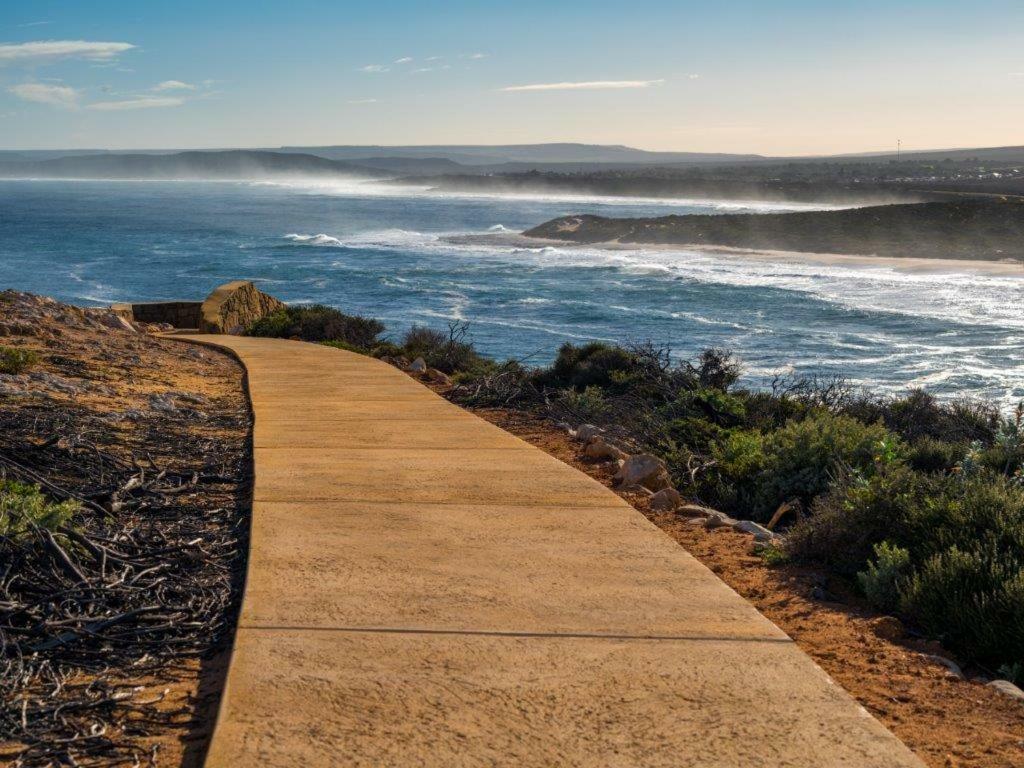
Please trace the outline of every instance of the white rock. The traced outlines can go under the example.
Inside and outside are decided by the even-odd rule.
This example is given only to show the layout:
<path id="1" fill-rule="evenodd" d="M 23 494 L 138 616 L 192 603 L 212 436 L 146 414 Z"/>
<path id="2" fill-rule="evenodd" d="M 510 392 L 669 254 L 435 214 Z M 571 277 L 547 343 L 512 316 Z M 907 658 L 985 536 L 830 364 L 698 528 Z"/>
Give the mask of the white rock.
<path id="1" fill-rule="evenodd" d="M 722 527 L 734 527 L 737 522 L 723 513 L 715 511 L 715 512 L 707 517 L 703 522 L 705 528 L 709 530 Z"/>
<path id="2" fill-rule="evenodd" d="M 988 683 L 987 685 L 1008 696 L 1018 699 L 1024 700 L 1024 691 L 1012 682 L 1000 679 Z"/>
<path id="3" fill-rule="evenodd" d="M 598 427 L 591 424 L 585 424 L 576 429 L 576 438 L 583 442 L 587 443 L 592 437 L 601 435 L 603 431 Z"/>
<path id="4" fill-rule="evenodd" d="M 776 536 L 773 532 L 755 522 L 748 520 L 737 521 L 733 527 L 739 531 L 751 534 L 754 536 L 755 541 L 765 542 L 773 540 Z"/>
<path id="5" fill-rule="evenodd" d="M 408 370 L 412 372 L 419 373 L 423 373 L 427 371 L 427 366 L 425 361 L 422 357 L 418 357 L 409 365 Z"/>

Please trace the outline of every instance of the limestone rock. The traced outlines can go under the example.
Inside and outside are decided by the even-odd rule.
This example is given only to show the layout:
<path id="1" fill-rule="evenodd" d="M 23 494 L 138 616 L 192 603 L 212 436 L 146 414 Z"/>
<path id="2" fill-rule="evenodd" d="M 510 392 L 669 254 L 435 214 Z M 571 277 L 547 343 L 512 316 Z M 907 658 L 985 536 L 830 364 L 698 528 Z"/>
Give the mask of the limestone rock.
<path id="1" fill-rule="evenodd" d="M 425 373 L 428 367 L 425 361 L 422 357 L 417 357 L 408 367 L 408 371 L 415 373 Z"/>
<path id="2" fill-rule="evenodd" d="M 694 504 L 684 504 L 676 510 L 677 514 L 685 517 L 698 518 L 703 519 L 715 514 L 722 514 L 710 508 Z"/>
<path id="3" fill-rule="evenodd" d="M 733 527 L 738 522 L 721 512 L 714 511 L 703 522 L 705 528 L 709 530 L 725 527 Z"/>
<path id="4" fill-rule="evenodd" d="M 596 426 L 591 424 L 585 424 L 576 429 L 576 438 L 585 443 L 589 442 L 591 438 L 602 434 L 603 430 Z"/>
<path id="5" fill-rule="evenodd" d="M 1013 683 L 1007 680 L 1000 679 L 989 682 L 987 685 L 1006 695 L 1017 699 L 1024 700 L 1024 691 Z"/>
<path id="6" fill-rule="evenodd" d="M 775 538 L 775 534 L 771 531 L 755 522 L 748 520 L 740 520 L 733 527 L 739 531 L 751 534 L 754 536 L 755 541 L 764 542 L 770 541 Z"/>
<path id="7" fill-rule="evenodd" d="M 438 369 L 428 368 L 426 374 L 430 381 L 440 385 L 447 386 L 451 384 L 451 378 L 446 374 Z"/>
<path id="8" fill-rule="evenodd" d="M 650 501 L 650 509 L 658 511 L 674 511 L 682 502 L 681 496 L 675 488 L 664 488 L 653 495 Z"/>
<path id="9" fill-rule="evenodd" d="M 604 461 L 624 459 L 627 455 L 615 446 L 609 443 L 602 436 L 598 435 L 591 438 L 587 443 L 584 449 L 584 455 L 588 458 L 596 460 Z"/>
<path id="10" fill-rule="evenodd" d="M 131 322 L 120 315 L 109 312 L 103 312 L 94 318 L 104 327 L 116 330 L 123 330 L 134 333 L 139 332 Z"/>
<path id="11" fill-rule="evenodd" d="M 202 304 L 200 318 L 200 331 L 208 333 L 242 334 L 254 321 L 285 307 L 284 303 L 273 297 L 258 290 L 252 282 L 239 280 L 227 283 L 215 289 Z"/>
<path id="12" fill-rule="evenodd" d="M 671 480 L 665 464 L 661 459 L 649 454 L 639 454 L 626 459 L 614 478 L 615 483 L 625 488 L 641 486 L 655 492 L 671 486 Z"/>
<path id="13" fill-rule="evenodd" d="M 955 662 L 945 657 L 934 654 L 921 654 L 924 658 L 934 662 L 944 667 L 948 670 L 948 674 L 958 678 L 963 679 L 964 675 L 961 667 Z"/>

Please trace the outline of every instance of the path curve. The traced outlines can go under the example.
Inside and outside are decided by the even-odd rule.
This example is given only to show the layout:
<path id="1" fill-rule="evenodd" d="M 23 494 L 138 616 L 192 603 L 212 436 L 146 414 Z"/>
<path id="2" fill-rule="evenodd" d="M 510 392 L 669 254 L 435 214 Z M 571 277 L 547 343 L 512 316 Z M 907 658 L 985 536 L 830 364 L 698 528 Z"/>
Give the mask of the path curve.
<path id="1" fill-rule="evenodd" d="M 600 483 L 447 401 L 385 363 L 343 351 L 300 342 L 225 336 L 187 337 L 233 351 L 247 368 L 254 418 L 255 483 L 248 579 L 222 706 L 206 764 L 212 768 L 243 766 L 628 766 L 921 768 L 918 760 L 806 656 L 787 636 L 651 523 Z"/>

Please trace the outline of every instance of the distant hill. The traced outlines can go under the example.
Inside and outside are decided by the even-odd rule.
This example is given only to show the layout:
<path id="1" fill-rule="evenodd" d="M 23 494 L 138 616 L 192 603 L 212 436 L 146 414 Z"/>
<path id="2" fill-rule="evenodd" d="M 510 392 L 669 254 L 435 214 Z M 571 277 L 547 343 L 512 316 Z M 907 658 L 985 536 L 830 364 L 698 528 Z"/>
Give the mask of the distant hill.
<path id="1" fill-rule="evenodd" d="M 164 179 L 259 179 L 273 177 L 349 177 L 378 178 L 389 174 L 370 168 L 311 155 L 244 150 L 224 151 L 192 151 L 167 154 L 93 154 L 38 160 L 0 160 L 0 177 L 13 178 Z"/>
<path id="2" fill-rule="evenodd" d="M 754 161 L 764 158 L 755 154 L 704 153 L 688 152 L 654 152 L 618 145 L 595 145 L 572 143 L 552 143 L 548 144 L 495 145 L 356 146 L 352 145 L 297 147 L 282 147 L 277 151 L 306 153 L 341 160 L 359 160 L 372 157 L 444 158 L 465 165 L 495 165 L 505 163 L 640 163 L 644 164 L 733 162 Z"/>
<path id="3" fill-rule="evenodd" d="M 889 205 L 842 210 L 768 214 L 689 215 L 652 218 L 618 219 L 586 215 L 559 217 L 523 233 L 528 237 L 584 243 L 610 242 L 643 244 L 710 245 L 769 250 L 903 257 L 997 260 L 1012 259 L 1024 262 L 1024 201 L 971 201 Z"/>

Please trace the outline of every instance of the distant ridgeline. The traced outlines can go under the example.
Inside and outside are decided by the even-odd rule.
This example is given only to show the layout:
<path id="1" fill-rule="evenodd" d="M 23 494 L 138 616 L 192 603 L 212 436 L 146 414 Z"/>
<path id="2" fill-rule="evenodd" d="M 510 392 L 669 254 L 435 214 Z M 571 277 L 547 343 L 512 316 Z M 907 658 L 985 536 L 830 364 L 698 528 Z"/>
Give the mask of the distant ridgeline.
<path id="1" fill-rule="evenodd" d="M 757 249 L 895 257 L 942 258 L 981 260 L 1024 260 L 1024 199 L 994 199 L 877 206 L 839 210 L 770 214 L 676 215 L 653 218 L 607 218 L 589 215 L 574 215 L 557 218 L 524 232 L 524 236 L 581 243 L 612 242 L 646 244 L 707 245 Z"/>

